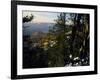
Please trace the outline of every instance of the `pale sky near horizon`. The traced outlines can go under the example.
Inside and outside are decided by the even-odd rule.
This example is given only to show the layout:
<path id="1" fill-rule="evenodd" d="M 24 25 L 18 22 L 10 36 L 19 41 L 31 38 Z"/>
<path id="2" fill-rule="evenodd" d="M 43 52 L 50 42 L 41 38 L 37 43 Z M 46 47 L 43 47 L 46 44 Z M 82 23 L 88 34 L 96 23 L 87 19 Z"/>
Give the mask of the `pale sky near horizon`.
<path id="1" fill-rule="evenodd" d="M 30 22 L 37 23 L 55 23 L 55 21 L 53 20 L 57 19 L 57 16 L 61 13 L 51 12 L 46 12 L 32 11 L 23 11 L 23 17 L 29 15 L 30 17 L 31 13 L 34 17 L 34 19 Z"/>

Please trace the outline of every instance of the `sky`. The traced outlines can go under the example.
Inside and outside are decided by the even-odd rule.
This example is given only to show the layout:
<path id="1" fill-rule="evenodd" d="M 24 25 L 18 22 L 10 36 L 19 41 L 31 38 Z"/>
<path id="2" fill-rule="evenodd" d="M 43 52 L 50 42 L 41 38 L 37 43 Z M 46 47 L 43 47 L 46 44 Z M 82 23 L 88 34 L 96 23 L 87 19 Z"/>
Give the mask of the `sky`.
<path id="1" fill-rule="evenodd" d="M 29 15 L 30 17 L 31 13 L 34 17 L 34 19 L 30 22 L 37 23 L 54 23 L 55 21 L 53 20 L 57 19 L 57 16 L 61 13 L 51 12 L 47 12 L 33 11 L 23 11 L 23 17 Z"/>

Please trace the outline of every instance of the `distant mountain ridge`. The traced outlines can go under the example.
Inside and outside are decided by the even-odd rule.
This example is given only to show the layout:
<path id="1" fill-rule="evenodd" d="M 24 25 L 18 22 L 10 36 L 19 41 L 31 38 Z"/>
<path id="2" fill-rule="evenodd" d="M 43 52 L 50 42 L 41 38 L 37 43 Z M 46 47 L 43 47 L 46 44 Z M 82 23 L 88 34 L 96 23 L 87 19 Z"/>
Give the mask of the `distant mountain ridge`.
<path id="1" fill-rule="evenodd" d="M 28 22 L 30 23 L 24 23 L 23 26 L 23 35 L 32 35 L 33 32 L 40 32 L 47 33 L 50 27 L 50 30 L 54 25 L 54 23 L 32 23 Z"/>

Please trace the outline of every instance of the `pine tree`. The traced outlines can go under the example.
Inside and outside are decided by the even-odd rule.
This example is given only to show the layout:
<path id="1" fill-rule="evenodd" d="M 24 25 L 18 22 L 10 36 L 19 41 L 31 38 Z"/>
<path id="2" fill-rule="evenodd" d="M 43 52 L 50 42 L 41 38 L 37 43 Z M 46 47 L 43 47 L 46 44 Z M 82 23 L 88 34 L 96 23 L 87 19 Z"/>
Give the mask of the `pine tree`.
<path id="1" fill-rule="evenodd" d="M 30 16 L 26 15 L 28 16 L 23 17 L 23 23 L 33 21 L 31 20 L 35 17 L 31 14 Z"/>
<path id="2" fill-rule="evenodd" d="M 74 16 L 72 20 L 73 20 L 72 32 L 70 46 L 70 52 L 72 55 L 73 60 L 72 63 L 73 66 L 75 57 L 78 57 L 80 59 L 78 60 L 80 63 L 83 58 L 84 60 L 88 57 L 87 56 L 89 57 L 89 18 L 88 14 L 74 14 Z M 88 61 L 86 65 L 89 63 Z M 83 63 L 80 64 L 83 65 Z"/>
<path id="3" fill-rule="evenodd" d="M 49 60 L 48 65 L 53 67 L 53 66 L 55 67 L 60 66 L 58 67 L 62 66 L 66 66 L 64 65 L 72 63 L 72 66 L 74 66 L 76 62 L 80 63 L 81 62 L 80 66 L 81 65 L 84 65 L 85 62 L 85 65 L 88 65 L 89 63 L 89 59 L 87 59 L 87 63 L 86 61 L 84 62 L 82 62 L 82 59 L 90 58 L 89 57 L 89 16 L 86 14 L 80 14 L 70 13 L 69 18 L 66 17 L 67 13 L 60 13 L 60 14 L 56 20 L 54 21 L 56 22 L 54 27 L 49 32 L 49 36 L 51 36 L 51 34 L 54 38 L 55 37 L 56 44 L 53 46 L 51 48 L 49 43 L 48 49 L 49 47 L 48 52 Z M 67 21 L 71 21 L 71 23 L 67 24 L 66 25 Z M 77 58 L 77 60 L 74 59 Z"/>
<path id="4" fill-rule="evenodd" d="M 51 33 L 54 38 L 55 36 L 55 40 L 53 40 L 57 43 L 52 47 L 49 47 L 48 51 L 49 61 L 48 65 L 51 66 L 57 67 L 64 66 L 65 65 L 65 61 L 64 60 L 65 56 L 63 55 L 67 54 L 65 52 L 65 46 L 66 44 L 65 39 L 65 35 L 66 21 L 66 13 L 60 13 L 60 15 L 59 15 L 57 20 L 54 21 L 56 22 L 53 28 L 49 33 L 50 35 Z"/>

